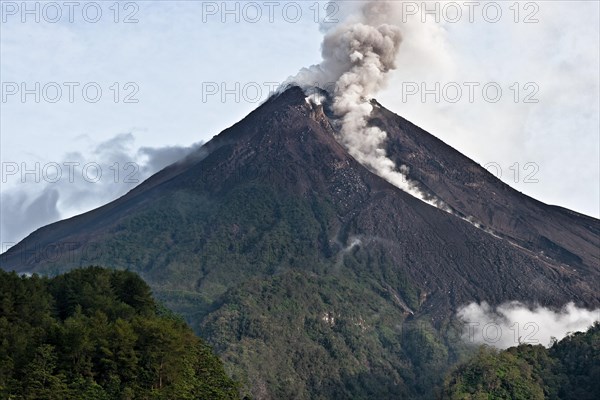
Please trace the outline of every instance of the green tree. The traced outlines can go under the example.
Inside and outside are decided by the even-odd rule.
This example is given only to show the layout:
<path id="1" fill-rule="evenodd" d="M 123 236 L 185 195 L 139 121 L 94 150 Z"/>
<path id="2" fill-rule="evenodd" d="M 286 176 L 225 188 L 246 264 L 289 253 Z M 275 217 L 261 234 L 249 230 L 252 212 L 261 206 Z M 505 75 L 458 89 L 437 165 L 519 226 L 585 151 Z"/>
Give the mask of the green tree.
<path id="1" fill-rule="evenodd" d="M 549 349 L 542 346 L 522 345 L 499 352 L 488 348 L 481 348 L 477 356 L 456 368 L 446 379 L 443 398 L 448 399 L 539 399 L 562 400 L 590 400 L 600 398 L 600 323 L 596 322 L 587 332 L 581 332 L 570 335 L 559 342 L 555 341 Z"/>
<path id="2" fill-rule="evenodd" d="M 25 370 L 24 399 L 46 399 L 51 400 L 55 399 L 59 400 L 65 398 L 67 393 L 67 387 L 64 381 L 64 376 L 57 373 L 57 356 L 54 346 L 46 344 L 38 346 L 34 357 Z"/>
<path id="3" fill-rule="evenodd" d="M 181 318 L 165 312 L 154 300 L 148 287 L 137 275 L 124 271 L 112 271 L 96 267 L 76 270 L 52 279 L 36 277 L 21 277 L 13 273 L 0 272 L 0 398 L 48 400 L 85 400 L 200 399 L 238 399 L 238 385 L 227 376 L 220 361 L 206 344 L 194 334 Z"/>

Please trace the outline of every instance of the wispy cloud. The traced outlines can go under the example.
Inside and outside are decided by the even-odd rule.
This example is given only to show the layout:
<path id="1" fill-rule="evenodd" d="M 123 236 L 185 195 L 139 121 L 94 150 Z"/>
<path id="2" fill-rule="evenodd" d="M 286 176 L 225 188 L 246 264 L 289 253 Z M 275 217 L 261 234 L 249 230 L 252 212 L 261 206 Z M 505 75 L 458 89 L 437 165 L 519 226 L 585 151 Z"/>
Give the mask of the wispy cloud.
<path id="1" fill-rule="evenodd" d="M 4 160 L 2 169 L 3 190 L 0 196 L 1 200 L 0 211 L 2 215 L 1 229 L 1 240 L 5 251 L 7 243 L 13 243 L 23 238 L 34 230 L 47 224 L 85 212 L 109 202 L 123 195 L 153 174 L 200 148 L 202 143 L 197 143 L 190 146 L 144 147 L 136 148 L 134 133 L 124 133 L 97 144 L 87 138 L 80 138 L 79 142 L 88 150 L 67 153 L 59 160 L 43 160 L 21 163 Z"/>

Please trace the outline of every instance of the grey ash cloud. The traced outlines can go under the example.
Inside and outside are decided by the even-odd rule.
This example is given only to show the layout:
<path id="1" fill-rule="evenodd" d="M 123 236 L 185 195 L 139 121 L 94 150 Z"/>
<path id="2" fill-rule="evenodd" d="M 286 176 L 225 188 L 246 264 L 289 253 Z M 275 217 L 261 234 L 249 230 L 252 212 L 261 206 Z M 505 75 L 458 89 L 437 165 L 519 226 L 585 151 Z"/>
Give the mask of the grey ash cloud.
<path id="1" fill-rule="evenodd" d="M 82 213 L 107 203 L 121 196 L 158 171 L 200 149 L 203 143 L 199 142 L 188 146 L 142 147 L 135 149 L 135 136 L 131 133 L 117 135 L 93 146 L 90 152 L 69 152 L 60 160 L 39 162 L 38 173 L 22 175 L 20 162 L 2 161 L 16 163 L 19 170 L 16 174 L 3 176 L 3 189 L 0 195 L 0 212 L 2 216 L 0 227 L 0 239 L 3 251 L 35 230 L 50 223 Z M 29 170 L 36 170 L 35 162 L 23 165 Z M 53 171 L 47 174 L 43 172 L 45 165 L 54 165 L 46 171 Z M 60 167 L 60 177 L 57 175 L 55 165 Z"/>

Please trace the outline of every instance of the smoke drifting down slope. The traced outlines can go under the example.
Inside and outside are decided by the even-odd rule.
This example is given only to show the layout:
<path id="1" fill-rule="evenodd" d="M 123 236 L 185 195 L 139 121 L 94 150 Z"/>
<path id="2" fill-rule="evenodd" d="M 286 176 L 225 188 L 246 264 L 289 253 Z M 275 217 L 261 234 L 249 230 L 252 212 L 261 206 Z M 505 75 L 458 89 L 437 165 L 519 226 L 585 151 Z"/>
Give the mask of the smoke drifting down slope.
<path id="1" fill-rule="evenodd" d="M 429 204 L 446 209 L 441 201 L 428 197 L 408 178 L 406 167 L 397 168 L 394 162 L 388 158 L 384 149 L 387 134 L 379 128 L 368 126 L 368 119 L 373 109 L 370 99 L 385 85 L 388 72 L 396 68 L 395 62 L 402 40 L 400 27 L 386 22 L 387 16 L 397 14 L 402 2 L 370 2 L 364 4 L 358 18 L 349 20 L 326 33 L 322 46 L 323 62 L 301 70 L 296 76 L 289 79 L 289 83 L 295 83 L 306 89 L 315 86 L 328 89 L 333 98 L 333 111 L 341 121 L 339 140 L 354 158 L 392 184 Z"/>

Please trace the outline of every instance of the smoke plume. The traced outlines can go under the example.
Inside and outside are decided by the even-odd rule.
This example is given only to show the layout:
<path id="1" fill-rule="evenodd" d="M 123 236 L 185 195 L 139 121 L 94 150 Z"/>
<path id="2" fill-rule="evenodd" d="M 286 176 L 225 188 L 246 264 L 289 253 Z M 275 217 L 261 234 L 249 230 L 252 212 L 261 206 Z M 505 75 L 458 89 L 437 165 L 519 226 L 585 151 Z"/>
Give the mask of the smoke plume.
<path id="1" fill-rule="evenodd" d="M 472 303 L 459 309 L 457 316 L 465 323 L 463 339 L 470 343 L 487 345 L 502 349 L 519 345 L 519 343 L 550 345 L 554 339 L 560 340 L 572 332 L 585 331 L 596 321 L 600 320 L 600 309 L 594 310 L 589 310 L 577 307 L 572 303 L 567 304 L 562 310 L 557 311 L 539 306 L 530 308 L 519 302 L 509 302 L 494 308 L 484 302 L 480 304 Z"/>
<path id="2" fill-rule="evenodd" d="M 333 98 L 333 111 L 341 122 L 339 140 L 354 158 L 380 176 L 399 188 L 432 205 L 440 206 L 441 202 L 427 198 L 407 176 L 407 168 L 401 166 L 399 170 L 393 161 L 387 157 L 385 150 L 386 132 L 376 127 L 369 126 L 368 119 L 374 109 L 370 99 L 385 86 L 388 73 L 396 68 L 395 62 L 402 40 L 401 28 L 393 23 L 399 21 L 401 2 L 381 2 L 369 1 L 363 5 L 359 14 L 326 33 L 322 46 L 323 62 L 304 69 L 288 81 L 307 89 L 316 86 L 327 90 Z"/>

